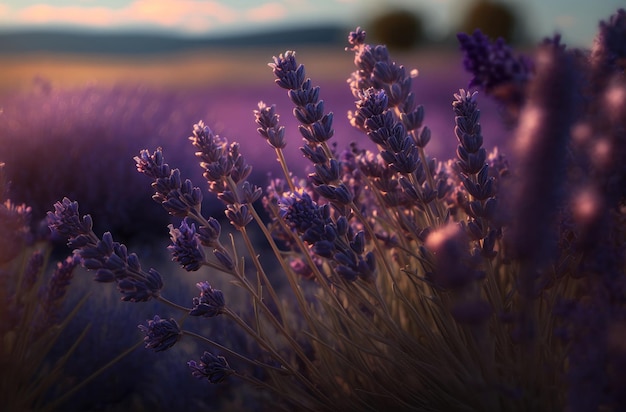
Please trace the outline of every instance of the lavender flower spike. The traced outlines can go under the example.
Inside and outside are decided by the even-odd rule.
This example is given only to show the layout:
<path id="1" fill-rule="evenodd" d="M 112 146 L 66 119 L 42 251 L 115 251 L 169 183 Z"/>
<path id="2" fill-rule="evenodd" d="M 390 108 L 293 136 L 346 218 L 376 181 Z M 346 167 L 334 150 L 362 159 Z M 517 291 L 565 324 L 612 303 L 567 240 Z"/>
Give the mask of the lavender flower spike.
<path id="1" fill-rule="evenodd" d="M 281 149 L 286 146 L 285 135 L 285 127 L 279 125 L 279 116 L 276 112 L 276 105 L 267 106 L 264 102 L 258 102 L 258 110 L 254 110 L 254 114 L 258 125 L 257 132 L 266 139 L 271 146 L 277 149 Z"/>
<path id="2" fill-rule="evenodd" d="M 156 352 L 167 350 L 171 347 L 182 337 L 182 333 L 176 321 L 173 319 L 168 320 L 162 319 L 156 314 L 153 319 L 147 321 L 147 326 L 143 325 L 138 326 L 139 329 L 146 334 L 144 340 L 146 348 L 152 349 Z"/>
<path id="3" fill-rule="evenodd" d="M 324 211 L 323 208 L 317 205 L 306 192 L 302 191 L 291 192 L 284 196 L 279 201 L 279 205 L 281 212 L 281 216 L 288 224 L 291 227 L 301 234 L 305 234 L 308 232 L 316 232 L 323 231 L 323 226 L 331 221 L 328 216 Z"/>
<path id="4" fill-rule="evenodd" d="M 219 383 L 225 380 L 230 375 L 234 373 L 234 371 L 228 364 L 226 360 L 223 356 L 218 356 L 205 351 L 201 358 L 201 360 L 199 364 L 192 360 L 187 363 L 192 371 L 193 376 L 199 379 L 206 378 L 213 384 Z"/>
<path id="5" fill-rule="evenodd" d="M 48 320 L 55 322 L 59 320 L 60 313 L 63 300 L 66 295 L 68 287 L 73 277 L 74 270 L 80 263 L 80 258 L 74 254 L 62 261 L 57 263 L 57 267 L 52 275 L 46 288 L 43 293 L 42 306 L 44 313 L 44 317 Z"/>
<path id="6" fill-rule="evenodd" d="M 607 23 L 605 20 L 600 23 L 599 31 L 592 46 L 590 60 L 594 71 L 596 75 L 601 75 L 608 76 L 613 73 L 623 73 L 626 66 L 626 45 L 624 39 L 626 36 L 626 10 L 620 8 L 616 13 L 611 16 Z"/>
<path id="7" fill-rule="evenodd" d="M 458 165 L 463 173 L 467 175 L 475 175 L 483 168 L 486 163 L 487 154 L 485 149 L 482 147 L 483 139 L 481 132 L 480 117 L 480 112 L 477 108 L 476 96 L 477 92 L 471 93 L 462 89 L 458 93 L 454 95 L 455 99 L 453 103 L 453 107 L 455 115 L 455 134 L 460 144 L 457 149 L 457 155 L 459 159 Z"/>
<path id="8" fill-rule="evenodd" d="M 199 297 L 194 297 L 193 302 L 194 308 L 188 313 L 192 316 L 213 317 L 217 316 L 223 312 L 225 305 L 225 300 L 222 291 L 212 288 L 207 281 L 197 283 L 196 285 L 200 290 L 201 292 Z"/>
<path id="9" fill-rule="evenodd" d="M 58 202 L 54 204 L 55 212 L 48 212 L 48 224 L 51 230 L 66 238 L 73 238 L 80 235 L 88 235 L 91 231 L 93 224 L 91 217 L 88 215 L 84 216 L 81 222 L 78 209 L 78 203 L 65 197 L 61 202 Z"/>
<path id="10" fill-rule="evenodd" d="M 83 267 L 96 273 L 94 280 L 107 283 L 116 281 L 118 289 L 123 296 L 122 300 L 135 302 L 146 301 L 159 295 L 163 285 L 162 278 L 154 268 L 147 271 L 142 270 L 139 259 L 135 253 L 128 253 L 126 246 L 114 241 L 110 232 L 104 233 L 101 239 L 92 231 L 92 220 L 88 214 L 80 221 L 77 202 L 64 198 L 63 201 L 55 203 L 55 212 L 48 212 L 48 225 L 51 230 L 66 237 L 71 248 L 75 249 L 74 253 L 78 256 Z"/>
<path id="11" fill-rule="evenodd" d="M 171 223 L 168 227 L 170 231 L 170 236 L 172 241 L 172 245 L 168 246 L 168 250 L 172 253 L 172 260 L 177 262 L 187 271 L 197 271 L 202 265 L 205 260 L 205 254 L 196 231 L 196 227 L 193 222 L 190 226 L 186 217 L 181 222 L 180 226 L 176 230 Z"/>
<path id="12" fill-rule="evenodd" d="M 295 51 L 287 51 L 286 53 L 273 58 L 274 62 L 267 64 L 273 69 L 273 73 L 278 78 L 275 80 L 276 84 L 282 88 L 289 90 L 295 90 L 300 89 L 305 80 L 305 70 L 302 64 L 298 65 L 295 58 Z"/>
<path id="13" fill-rule="evenodd" d="M 202 199 L 202 191 L 197 187 L 193 187 L 192 183 L 188 178 L 183 182 L 181 178 L 179 169 L 170 169 L 169 165 L 165 163 L 161 147 L 157 149 L 152 155 L 146 150 L 142 150 L 139 156 L 134 157 L 138 171 L 153 179 L 152 186 L 156 193 L 152 196 L 154 201 L 161 204 L 169 213 L 175 216 L 183 217 L 193 212 L 198 213 L 201 207 Z"/>
<path id="14" fill-rule="evenodd" d="M 469 87 L 479 86 L 490 94 L 495 92 L 497 88 L 508 84 L 522 86 L 529 80 L 533 71 L 533 66 L 530 60 L 523 56 L 515 58 L 512 50 L 501 37 L 492 43 L 478 28 L 471 36 L 461 32 L 457 35 L 464 57 L 463 63 L 466 70 L 474 76 L 470 83 Z"/>
<path id="15" fill-rule="evenodd" d="M 463 63 L 466 70 L 474 76 L 468 87 L 479 87 L 484 91 L 506 105 L 513 114 L 517 113 L 523 104 L 525 97 L 525 89 L 534 72 L 533 62 L 525 56 L 514 57 L 512 50 L 501 37 L 492 43 L 487 36 L 477 29 L 471 36 L 461 32 L 457 36 L 461 49 L 464 53 Z"/>

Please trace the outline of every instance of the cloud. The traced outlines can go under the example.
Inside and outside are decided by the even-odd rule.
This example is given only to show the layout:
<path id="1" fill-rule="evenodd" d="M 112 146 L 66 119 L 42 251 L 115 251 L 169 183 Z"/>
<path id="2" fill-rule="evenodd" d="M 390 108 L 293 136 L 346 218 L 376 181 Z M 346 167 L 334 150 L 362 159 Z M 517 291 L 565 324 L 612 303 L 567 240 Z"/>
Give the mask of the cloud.
<path id="1" fill-rule="evenodd" d="M 246 2 L 227 2 L 223 0 L 131 0 L 122 6 L 102 6 L 103 2 L 95 2 L 91 0 L 78 0 L 74 5 L 57 5 L 53 2 L 33 4 L 26 6 L 3 6 L 0 2 L 0 24 L 7 26 L 79 26 L 97 29 L 108 29 L 119 28 L 130 29 L 161 28 L 191 34 L 202 34 L 221 29 L 228 29 L 240 26 L 269 23 L 289 19 L 294 21 L 308 20 L 317 12 L 336 14 L 340 2 L 356 0 L 261 0 Z M 320 2 L 326 6 L 321 7 Z"/>
<path id="2" fill-rule="evenodd" d="M 14 13 L 17 18 L 17 22 L 28 25 L 31 24 L 64 23 L 95 26 L 96 27 L 101 27 L 109 25 L 114 21 L 114 13 L 111 9 L 103 7 L 63 6 L 62 7 L 43 4 L 36 4 L 19 10 Z"/>
<path id="3" fill-rule="evenodd" d="M 0 20 L 6 23 L 24 25 L 43 25 L 47 24 L 62 25 L 76 25 L 97 28 L 147 26 L 154 26 L 197 33 L 209 31 L 217 26 L 233 24 L 246 16 L 256 20 L 269 18 L 272 13 L 282 16 L 287 12 L 279 4 L 269 3 L 256 8 L 257 12 L 253 15 L 243 13 L 218 1 L 186 0 L 135 0 L 126 6 L 119 8 L 96 6 L 85 4 L 73 6 L 56 6 L 48 4 L 36 4 L 21 8 L 12 9 L 7 6 L 0 6 L 1 15 Z"/>
<path id="4" fill-rule="evenodd" d="M 207 24 L 212 24 L 217 23 L 222 24 L 231 23 L 237 20 L 238 14 L 235 10 L 219 2 L 211 1 L 185 0 L 136 0 L 127 7 L 122 10 L 125 17 L 141 22 L 161 25 L 166 27 L 183 26 L 190 18 L 199 21 L 203 21 Z"/>
<path id="5" fill-rule="evenodd" d="M 265 22 L 283 19 L 288 13 L 287 9 L 281 4 L 274 2 L 270 2 L 272 3 L 267 3 L 260 6 L 249 9 L 246 11 L 245 16 L 248 21 L 257 22 Z"/>

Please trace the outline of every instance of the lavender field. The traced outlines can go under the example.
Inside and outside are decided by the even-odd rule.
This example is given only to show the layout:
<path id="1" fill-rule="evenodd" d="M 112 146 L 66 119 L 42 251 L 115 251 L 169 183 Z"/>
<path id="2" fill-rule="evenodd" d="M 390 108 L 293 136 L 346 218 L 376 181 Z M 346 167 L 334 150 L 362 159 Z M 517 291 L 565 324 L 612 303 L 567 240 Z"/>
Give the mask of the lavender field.
<path id="1" fill-rule="evenodd" d="M 280 166 L 257 133 L 253 113 L 260 101 L 277 105 L 291 143 L 286 146 L 285 153 L 293 162 L 293 173 L 304 177 L 305 168 L 299 148 L 301 139 L 286 95 L 274 85 L 267 63 L 283 50 L 241 50 L 237 53 L 218 50 L 207 50 L 206 55 L 182 55 L 179 62 L 171 61 L 178 56 L 125 61 L 109 57 L 45 56 L 9 59 L 0 97 L 2 112 L 0 150 L 13 186 L 13 199 L 32 206 L 34 217 L 42 219 L 52 203 L 64 196 L 79 198 L 97 215 L 102 228 L 115 229 L 121 236 L 132 218 L 125 204 L 143 205 L 138 210 L 153 210 L 134 217 L 148 221 L 134 223 L 134 233 L 139 226 L 146 230 L 163 223 L 159 208 L 151 202 L 146 182 L 133 170 L 132 159 L 140 149 L 163 147 L 172 163 L 181 168 L 183 175 L 197 181 L 202 178 L 200 167 L 187 161 L 194 152 L 187 139 L 194 123 L 203 120 L 218 133 L 241 143 L 243 153 L 253 166 L 253 180 L 261 186 L 267 184 L 267 174 L 280 172 Z M 463 70 L 460 55 L 454 51 L 426 50 L 406 55 L 406 67 L 418 67 L 421 73 L 414 86 L 418 102 L 424 105 L 433 137 L 429 153 L 440 160 L 454 155 L 453 116 L 450 102 L 452 94 L 469 83 L 470 75 Z M 336 114 L 334 142 L 342 149 L 355 140 L 367 147 L 371 143 L 348 123 L 347 112 L 353 108 L 355 100 L 346 81 L 351 71 L 353 58 L 349 52 L 314 48 L 298 52 L 320 86 L 328 109 Z M 482 102 L 490 115 L 483 117 L 483 127 L 493 146 L 506 146 L 510 133 L 503 125 L 496 104 L 485 98 Z M 103 205 L 101 193 L 107 193 L 108 201 Z M 77 169 L 89 172 L 75 174 Z"/>
<path id="2" fill-rule="evenodd" d="M 421 49 L 401 53 L 371 43 L 361 28 L 346 34 L 345 50 L 226 50 L 122 60 L 101 56 L 53 56 L 7 57 L 0 89 L 0 193 L 3 197 L 0 242 L 0 368 L 0 393 L 12 410 L 107 411 L 148 410 L 345 411 L 618 411 L 624 408 L 626 349 L 625 207 L 626 14 L 622 9 L 602 22 L 592 50 L 570 49 L 556 36 L 529 50 L 517 51 L 478 32 L 458 35 L 458 50 Z"/>

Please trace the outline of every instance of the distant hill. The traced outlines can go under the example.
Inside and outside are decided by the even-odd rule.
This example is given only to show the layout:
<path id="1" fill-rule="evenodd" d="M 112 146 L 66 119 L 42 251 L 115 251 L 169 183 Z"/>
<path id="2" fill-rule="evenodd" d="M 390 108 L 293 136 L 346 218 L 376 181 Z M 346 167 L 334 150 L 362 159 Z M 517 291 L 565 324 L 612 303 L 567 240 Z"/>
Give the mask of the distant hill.
<path id="1" fill-rule="evenodd" d="M 306 45 L 318 45 L 347 44 L 347 35 L 350 28 L 329 25 L 270 30 L 248 34 L 213 37 L 180 37 L 165 34 L 107 33 L 80 31 L 43 30 L 0 32 L 0 54 L 17 54 L 41 52 L 145 55 L 170 52 L 190 51 L 212 47 L 238 48 L 268 46 L 279 44 L 288 47 Z"/>

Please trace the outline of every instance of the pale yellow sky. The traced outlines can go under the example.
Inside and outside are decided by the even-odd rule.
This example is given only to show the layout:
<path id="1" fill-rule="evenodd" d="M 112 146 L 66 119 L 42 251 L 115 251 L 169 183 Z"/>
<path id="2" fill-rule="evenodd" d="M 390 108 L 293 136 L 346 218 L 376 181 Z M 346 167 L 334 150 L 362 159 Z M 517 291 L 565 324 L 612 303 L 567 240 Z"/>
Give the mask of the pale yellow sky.
<path id="1" fill-rule="evenodd" d="M 26 0 L 0 0 L 0 29 L 56 27 L 77 27 L 101 30 L 164 30 L 185 35 L 205 35 L 249 31 L 288 24 L 295 25 L 316 22 L 342 23 L 348 25 L 363 25 L 373 14 L 386 7 L 401 6 L 421 13 L 426 23 L 426 28 L 434 38 L 448 33 L 471 0 L 209 0 L 60 0 L 54 1 Z M 625 0 L 499 0 L 516 8 L 524 19 L 532 40 L 539 40 L 557 31 L 561 32 L 566 43 L 577 46 L 589 45 L 596 31 L 599 20 L 607 18 L 620 7 L 626 7 Z"/>

